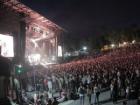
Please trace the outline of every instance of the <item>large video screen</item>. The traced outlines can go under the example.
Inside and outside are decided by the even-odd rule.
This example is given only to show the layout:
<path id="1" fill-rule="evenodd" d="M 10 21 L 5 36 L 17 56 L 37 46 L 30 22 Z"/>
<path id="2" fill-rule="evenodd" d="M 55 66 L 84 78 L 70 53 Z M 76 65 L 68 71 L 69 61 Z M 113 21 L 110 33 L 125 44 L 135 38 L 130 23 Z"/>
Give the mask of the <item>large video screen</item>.
<path id="1" fill-rule="evenodd" d="M 0 41 L 1 51 L 1 55 L 5 57 L 14 57 L 14 47 L 13 40 L 13 36 L 6 35 L 0 34 Z"/>

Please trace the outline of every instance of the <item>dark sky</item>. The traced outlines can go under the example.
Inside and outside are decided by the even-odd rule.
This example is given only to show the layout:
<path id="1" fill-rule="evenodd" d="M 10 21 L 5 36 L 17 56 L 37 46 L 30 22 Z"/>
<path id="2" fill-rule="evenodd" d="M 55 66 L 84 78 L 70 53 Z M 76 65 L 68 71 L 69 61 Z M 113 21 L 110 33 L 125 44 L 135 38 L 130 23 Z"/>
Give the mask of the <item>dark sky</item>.
<path id="1" fill-rule="evenodd" d="M 139 0 L 135 1 L 137 0 L 21 0 L 24 4 L 35 10 L 45 16 L 49 19 L 62 27 L 68 31 L 68 33 L 72 35 L 73 36 L 88 36 L 93 35 L 95 36 L 101 33 L 106 31 L 110 31 L 113 29 L 128 27 L 132 25 L 132 24 L 136 24 L 139 25 L 140 23 L 140 4 Z"/>

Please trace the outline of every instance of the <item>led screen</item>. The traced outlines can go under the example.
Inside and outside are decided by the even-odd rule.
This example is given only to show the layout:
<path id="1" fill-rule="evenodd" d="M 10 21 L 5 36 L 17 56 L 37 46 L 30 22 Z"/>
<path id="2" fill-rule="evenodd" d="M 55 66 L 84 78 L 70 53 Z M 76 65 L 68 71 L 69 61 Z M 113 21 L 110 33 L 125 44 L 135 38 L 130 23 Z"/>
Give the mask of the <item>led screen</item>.
<path id="1" fill-rule="evenodd" d="M 1 55 L 5 57 L 14 57 L 14 53 L 13 40 L 13 36 L 6 35 L 0 34 L 0 41 L 1 51 Z"/>

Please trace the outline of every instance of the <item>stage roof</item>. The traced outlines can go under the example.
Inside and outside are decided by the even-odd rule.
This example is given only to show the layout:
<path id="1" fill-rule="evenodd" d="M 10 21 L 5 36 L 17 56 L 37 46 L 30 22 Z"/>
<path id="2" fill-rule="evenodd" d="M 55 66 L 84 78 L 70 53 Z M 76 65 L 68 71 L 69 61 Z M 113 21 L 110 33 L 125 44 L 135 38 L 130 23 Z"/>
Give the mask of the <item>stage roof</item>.
<path id="1" fill-rule="evenodd" d="M 17 0 L 0 0 L 0 3 L 5 4 L 3 5 L 7 7 L 12 10 L 14 11 L 12 12 L 23 13 L 25 14 L 25 18 L 24 18 L 27 23 L 34 22 L 35 22 L 45 27 L 51 27 L 56 29 L 63 30 L 63 31 L 65 30 L 61 27 L 57 25 L 48 19 L 38 13 L 25 5 Z"/>

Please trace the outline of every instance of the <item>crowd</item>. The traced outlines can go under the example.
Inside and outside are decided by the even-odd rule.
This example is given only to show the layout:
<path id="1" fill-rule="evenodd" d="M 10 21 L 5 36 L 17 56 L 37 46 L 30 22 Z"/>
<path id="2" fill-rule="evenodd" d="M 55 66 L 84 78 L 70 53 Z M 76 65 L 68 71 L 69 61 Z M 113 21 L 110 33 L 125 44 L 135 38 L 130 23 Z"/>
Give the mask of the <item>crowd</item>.
<path id="1" fill-rule="evenodd" d="M 138 98 L 139 94 L 140 84 L 140 45 L 138 44 L 133 44 L 135 45 L 131 45 L 121 48 L 115 49 L 112 51 L 99 57 L 93 59 L 89 59 L 74 61 L 64 64 L 54 65 L 44 69 L 45 70 L 38 70 L 34 71 L 36 74 L 36 84 L 37 85 L 33 87 L 36 87 L 38 91 L 42 90 L 46 90 L 48 92 L 47 95 L 48 105 L 52 105 L 50 99 L 52 99 L 53 98 L 55 93 L 59 92 L 61 94 L 60 95 L 56 100 L 60 102 L 69 99 L 77 99 L 79 96 L 81 105 L 84 105 L 84 101 L 85 95 L 87 95 L 89 100 L 89 104 L 96 103 L 98 104 L 100 99 L 99 100 L 100 94 L 102 89 L 110 89 L 110 96 L 111 100 L 115 103 L 118 99 L 123 98 L 129 99 L 134 98 Z M 29 83 L 33 83 L 32 85 L 34 85 L 34 78 L 33 80 L 34 74 L 35 73 L 29 72 L 27 74 L 28 77 L 33 77 L 29 79 L 27 77 L 26 80 Z M 92 94 L 94 95 L 94 99 L 93 100 L 91 96 Z"/>

